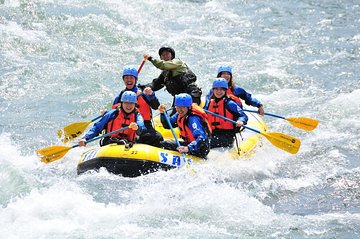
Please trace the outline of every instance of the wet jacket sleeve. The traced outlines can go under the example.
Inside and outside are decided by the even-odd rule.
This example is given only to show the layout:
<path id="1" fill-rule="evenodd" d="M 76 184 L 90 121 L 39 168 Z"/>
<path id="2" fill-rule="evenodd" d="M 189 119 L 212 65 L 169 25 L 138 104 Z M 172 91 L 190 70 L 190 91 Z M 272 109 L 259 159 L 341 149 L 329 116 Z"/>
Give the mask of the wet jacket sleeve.
<path id="1" fill-rule="evenodd" d="M 237 121 L 242 121 L 244 125 L 246 125 L 248 120 L 248 118 L 247 116 L 241 108 L 239 104 L 232 100 L 229 100 L 227 103 L 227 107 L 229 111 L 230 111 L 238 118 L 234 120 Z"/>
<path id="2" fill-rule="evenodd" d="M 150 107 L 155 110 L 157 110 L 160 104 L 159 100 L 158 99 L 155 94 L 155 93 L 154 91 L 151 95 L 143 94 L 143 95 L 149 103 Z"/>
<path id="3" fill-rule="evenodd" d="M 252 95 L 244 90 L 244 89 L 238 86 L 235 86 L 234 89 L 234 95 L 240 98 L 245 101 L 246 104 L 249 105 L 256 107 L 260 107 L 261 106 L 261 102 L 257 99 L 252 97 Z"/>
<path id="4" fill-rule="evenodd" d="M 137 113 L 136 116 L 136 124 L 138 125 L 138 129 L 136 131 L 136 135 L 140 136 L 142 133 L 142 132 L 146 130 L 146 128 L 144 124 L 144 120 L 141 114 L 139 113 Z"/>
<path id="5" fill-rule="evenodd" d="M 193 134 L 195 141 L 193 141 L 186 146 L 188 147 L 190 152 L 198 151 L 200 142 L 202 142 L 207 139 L 207 135 L 201 123 L 200 117 L 198 116 L 193 115 L 189 117 L 187 125 Z"/>
<path id="6" fill-rule="evenodd" d="M 187 72 L 189 71 L 189 69 L 185 63 L 179 59 L 177 58 L 175 58 L 169 61 L 166 61 L 154 58 L 151 58 L 151 62 L 155 67 L 164 71 L 171 71 L 172 76 L 175 77 L 182 75 Z"/>
<path id="7" fill-rule="evenodd" d="M 208 109 L 210 101 L 210 98 L 213 92 L 211 88 L 209 92 L 206 96 L 205 99 L 205 103 L 203 108 L 206 109 Z"/>
<path id="8" fill-rule="evenodd" d="M 166 61 L 154 58 L 151 58 L 151 63 L 157 68 L 163 70 L 175 70 L 181 67 L 184 63 L 179 59 L 175 58 L 169 61 Z"/>
<path id="9" fill-rule="evenodd" d="M 113 109 L 105 113 L 103 117 L 97 122 L 93 125 L 93 126 L 86 134 L 84 138 L 87 140 L 89 140 L 99 135 L 101 131 L 105 128 L 106 124 L 115 117 L 115 113 L 117 112 L 117 109 Z"/>
<path id="10" fill-rule="evenodd" d="M 113 104 L 111 105 L 114 105 L 120 103 L 120 93 L 114 100 Z"/>

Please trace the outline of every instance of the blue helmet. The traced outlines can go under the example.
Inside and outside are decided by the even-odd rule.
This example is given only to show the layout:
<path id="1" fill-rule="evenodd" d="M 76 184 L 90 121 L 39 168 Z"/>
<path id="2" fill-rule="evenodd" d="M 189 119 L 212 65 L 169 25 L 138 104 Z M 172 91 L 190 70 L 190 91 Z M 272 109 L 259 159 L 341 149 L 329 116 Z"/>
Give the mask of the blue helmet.
<path id="1" fill-rule="evenodd" d="M 138 71 L 133 67 L 130 68 L 129 66 L 128 68 L 124 68 L 122 76 L 123 79 L 125 75 L 126 77 L 127 75 L 134 76 L 137 80 L 138 76 Z"/>
<path id="2" fill-rule="evenodd" d="M 175 57 L 175 51 L 172 47 L 168 46 L 162 46 L 159 50 L 159 56 L 161 56 L 161 54 L 165 51 L 167 51 L 171 53 L 172 55 L 172 59 L 176 58 Z"/>
<path id="3" fill-rule="evenodd" d="M 216 78 L 213 83 L 212 87 L 213 89 L 216 88 L 221 88 L 228 89 L 228 81 L 227 83 L 226 79 L 222 78 Z"/>
<path id="4" fill-rule="evenodd" d="M 218 75 L 216 76 L 220 77 L 222 72 L 229 72 L 231 76 L 232 74 L 232 67 L 230 66 L 220 66 L 218 69 Z"/>
<path id="5" fill-rule="evenodd" d="M 126 91 L 122 94 L 121 98 L 121 102 L 124 102 L 137 103 L 137 96 L 135 92 L 130 91 Z"/>
<path id="6" fill-rule="evenodd" d="M 182 94 L 175 95 L 175 106 L 186 107 L 190 107 L 192 104 L 192 98 L 189 94 L 185 93 L 180 93 Z"/>

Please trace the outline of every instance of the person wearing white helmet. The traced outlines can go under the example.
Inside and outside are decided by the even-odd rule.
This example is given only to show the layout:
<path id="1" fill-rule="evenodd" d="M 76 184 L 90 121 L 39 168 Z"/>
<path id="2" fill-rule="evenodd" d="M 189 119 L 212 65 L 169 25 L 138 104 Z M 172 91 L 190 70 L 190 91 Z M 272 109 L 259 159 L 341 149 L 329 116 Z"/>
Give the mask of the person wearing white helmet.
<path id="1" fill-rule="evenodd" d="M 127 91 L 122 94 L 121 100 L 121 104 L 118 109 L 114 109 L 109 111 L 105 113 L 103 117 L 97 122 L 92 127 L 79 142 L 79 146 L 86 146 L 85 141 L 89 140 L 97 136 L 104 130 L 108 133 L 119 129 L 129 125 L 129 129 L 120 132 L 109 136 L 104 138 L 100 142 L 101 147 L 110 143 L 119 143 L 122 139 L 124 143 L 125 142 L 135 142 L 136 136 L 140 136 L 145 129 L 146 129 L 143 118 L 140 113 L 136 110 L 135 106 L 137 101 L 137 95 L 133 92 Z"/>
<path id="2" fill-rule="evenodd" d="M 200 105 L 202 92 L 195 82 L 197 79 L 196 75 L 192 72 L 185 62 L 175 57 L 175 52 L 173 48 L 168 46 L 164 46 L 160 48 L 158 53 L 161 59 L 154 58 L 147 53 L 144 54 L 144 58 L 148 60 L 158 69 L 162 70 L 161 74 L 150 83 L 146 85 L 151 87 L 153 91 L 157 91 L 161 89 L 165 86 L 167 91 L 173 96 L 182 93 L 186 93 L 190 94 L 194 103 Z"/>

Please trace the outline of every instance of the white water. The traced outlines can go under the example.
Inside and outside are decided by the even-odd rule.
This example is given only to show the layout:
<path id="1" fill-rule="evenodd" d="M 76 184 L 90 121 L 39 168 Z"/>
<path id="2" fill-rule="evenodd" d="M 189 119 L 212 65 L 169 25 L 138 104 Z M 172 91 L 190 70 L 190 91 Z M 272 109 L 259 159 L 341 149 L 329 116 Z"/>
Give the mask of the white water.
<path id="1" fill-rule="evenodd" d="M 0 199 L 0 238 L 358 238 L 360 233 L 359 188 L 360 83 L 359 79 L 360 35 L 359 4 L 355 1 L 273 1 L 269 3 L 261 1 L 159 1 L 6 1 L 0 1 Z M 35 154 L 35 150 L 52 145 L 62 145 L 56 134 L 57 129 L 73 122 L 92 119 L 111 102 L 121 88 L 121 69 L 128 65 L 139 66 L 144 51 L 156 56 L 158 47 L 166 43 L 172 45 L 181 59 L 185 60 L 199 77 L 199 83 L 206 93 L 219 65 L 230 64 L 234 67 L 236 82 L 260 99 L 268 112 L 288 116 L 304 116 L 321 120 L 317 130 L 306 132 L 295 128 L 285 121 L 265 116 L 270 131 L 278 131 L 300 138 L 302 142 L 299 154 L 290 155 L 273 146 L 264 138 L 263 145 L 249 161 L 212 160 L 202 165 L 193 165 L 198 174 L 193 175 L 185 169 L 162 172 L 131 179 L 116 176 L 103 171 L 96 174 L 76 176 L 77 160 L 84 149 L 73 149 L 60 161 L 47 165 L 41 164 Z M 140 75 L 140 82 L 148 82 L 160 72 L 147 62 Z M 164 103 L 169 100 L 168 94 L 162 91 L 157 94 Z"/>

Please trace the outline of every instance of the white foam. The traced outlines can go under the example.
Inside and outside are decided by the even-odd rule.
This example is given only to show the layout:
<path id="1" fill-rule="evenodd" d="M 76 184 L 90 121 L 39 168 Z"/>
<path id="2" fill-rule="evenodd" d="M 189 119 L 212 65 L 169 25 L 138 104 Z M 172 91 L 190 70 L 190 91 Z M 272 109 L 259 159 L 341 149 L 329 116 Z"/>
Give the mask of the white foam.
<path id="1" fill-rule="evenodd" d="M 329 100 L 328 104 L 332 107 L 339 108 L 346 108 L 349 110 L 358 110 L 360 107 L 360 89 L 356 89 L 349 93 L 341 93 L 337 95 L 336 96 L 334 99 Z"/>
<path id="2" fill-rule="evenodd" d="M 28 42 L 37 42 L 44 41 L 48 39 L 47 35 L 45 31 L 35 30 L 24 29 L 23 27 L 16 22 L 11 21 L 4 25 L 0 25 L 0 29 L 13 37 L 19 37 Z M 42 27 L 42 25 L 37 23 L 37 27 Z"/>
<path id="3" fill-rule="evenodd" d="M 20 154 L 20 149 L 14 143 L 11 138 L 11 134 L 7 133 L 4 133 L 0 134 L 0 163 L 2 164 L 6 164 L 10 165 L 19 169 L 32 169 L 37 168 L 39 164 L 38 163 L 39 161 L 35 154 L 26 156 Z"/>

